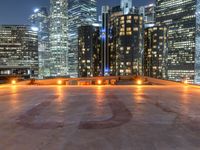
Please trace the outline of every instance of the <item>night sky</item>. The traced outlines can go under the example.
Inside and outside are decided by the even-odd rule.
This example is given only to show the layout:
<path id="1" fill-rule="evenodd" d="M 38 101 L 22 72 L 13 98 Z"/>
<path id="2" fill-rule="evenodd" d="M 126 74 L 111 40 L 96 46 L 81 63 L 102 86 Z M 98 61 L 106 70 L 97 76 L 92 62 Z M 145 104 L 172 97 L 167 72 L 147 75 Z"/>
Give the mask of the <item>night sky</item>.
<path id="1" fill-rule="evenodd" d="M 50 0 L 1 0 L 0 5 L 0 24 L 28 24 L 28 19 L 27 19 L 32 12 L 33 12 L 34 8 L 37 8 L 43 6 L 48 6 Z M 112 6 L 114 5 L 115 6 L 120 4 L 120 0 L 98 0 L 98 8 L 100 11 L 101 6 L 106 4 Z M 155 0 L 133 0 L 133 4 L 136 6 L 138 6 L 152 3 Z"/>

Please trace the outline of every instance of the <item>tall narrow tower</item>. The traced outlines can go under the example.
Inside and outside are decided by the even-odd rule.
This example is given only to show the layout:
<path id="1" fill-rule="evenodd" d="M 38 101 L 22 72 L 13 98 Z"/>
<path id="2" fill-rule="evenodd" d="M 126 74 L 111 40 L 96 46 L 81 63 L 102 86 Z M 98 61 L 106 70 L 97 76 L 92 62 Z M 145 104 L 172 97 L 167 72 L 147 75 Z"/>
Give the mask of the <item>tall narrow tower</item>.
<path id="1" fill-rule="evenodd" d="M 70 77 L 77 77 L 78 75 L 78 28 L 81 26 L 87 25 L 91 25 L 97 22 L 97 1 L 95 0 L 68 0 L 68 18 L 69 16 L 68 25 L 68 31 L 69 55 L 68 59 L 69 65 L 69 73 Z"/>
<path id="2" fill-rule="evenodd" d="M 46 7 L 42 7 L 38 9 L 35 9 L 33 14 L 31 15 L 29 19 L 32 27 L 33 29 L 37 30 L 38 34 L 38 46 L 39 64 L 39 78 L 41 78 L 41 79 L 45 77 L 50 76 L 49 66 L 50 64 L 49 55 L 50 57 L 49 48 L 49 21 L 48 17 L 49 15 Z"/>
<path id="3" fill-rule="evenodd" d="M 68 55 L 67 34 L 67 4 L 66 0 L 50 0 L 50 41 L 51 63 L 50 72 L 51 76 L 67 76 L 68 74 L 68 63 L 67 59 Z"/>
<path id="4" fill-rule="evenodd" d="M 132 0 L 121 0 L 121 9 L 123 10 L 124 14 L 128 14 L 130 11 L 132 7 Z"/>

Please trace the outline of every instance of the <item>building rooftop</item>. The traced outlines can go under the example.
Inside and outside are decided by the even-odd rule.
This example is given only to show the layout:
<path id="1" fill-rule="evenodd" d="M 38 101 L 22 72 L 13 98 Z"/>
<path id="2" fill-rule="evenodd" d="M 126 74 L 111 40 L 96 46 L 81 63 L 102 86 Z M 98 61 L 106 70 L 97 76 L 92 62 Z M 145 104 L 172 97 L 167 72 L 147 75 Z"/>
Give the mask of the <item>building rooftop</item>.
<path id="1" fill-rule="evenodd" d="M 71 150 L 88 149 L 94 150 L 98 149 L 109 150 L 114 150 L 121 149 L 126 150 L 130 149 L 167 150 L 175 149 L 188 150 L 198 150 L 200 146 L 199 138 L 200 136 L 200 103 L 199 99 L 200 95 L 200 88 L 182 85 L 170 85 L 122 86 L 32 86 L 2 85 L 0 88 L 0 110 L 1 114 L 0 121 L 0 149 L 44 149 L 55 150 L 67 149 Z"/>

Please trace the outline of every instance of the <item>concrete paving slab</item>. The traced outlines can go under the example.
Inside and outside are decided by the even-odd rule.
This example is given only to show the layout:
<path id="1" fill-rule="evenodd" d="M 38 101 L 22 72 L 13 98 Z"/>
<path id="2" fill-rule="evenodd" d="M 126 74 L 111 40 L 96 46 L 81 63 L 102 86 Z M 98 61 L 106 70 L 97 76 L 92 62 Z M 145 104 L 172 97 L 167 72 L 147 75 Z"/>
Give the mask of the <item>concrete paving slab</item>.
<path id="1" fill-rule="evenodd" d="M 0 149 L 5 150 L 73 150 L 200 150 L 200 89 L 187 86 L 164 86 L 160 85 L 148 86 L 60 86 L 19 86 L 6 86 L 0 88 Z"/>

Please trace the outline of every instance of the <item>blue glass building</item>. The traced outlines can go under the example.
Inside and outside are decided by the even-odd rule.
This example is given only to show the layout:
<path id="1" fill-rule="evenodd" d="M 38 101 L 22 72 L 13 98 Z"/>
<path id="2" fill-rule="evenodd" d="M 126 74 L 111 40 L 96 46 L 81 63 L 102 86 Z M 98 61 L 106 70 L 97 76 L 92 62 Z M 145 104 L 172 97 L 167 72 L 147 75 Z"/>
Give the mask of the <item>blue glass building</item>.
<path id="1" fill-rule="evenodd" d="M 49 15 L 47 9 L 48 8 L 43 7 L 42 8 L 38 8 L 34 10 L 33 14 L 29 18 L 31 26 L 36 32 L 37 30 L 38 36 L 38 46 L 39 64 L 39 78 L 43 78 L 47 76 L 50 76 L 50 69 L 49 71 L 50 66 L 50 62 L 49 41 Z"/>
<path id="2" fill-rule="evenodd" d="M 68 56 L 69 70 L 69 75 L 72 77 L 77 77 L 78 75 L 78 27 L 86 25 L 91 25 L 97 22 L 97 4 L 96 0 L 68 0 L 68 34 L 69 52 Z"/>

